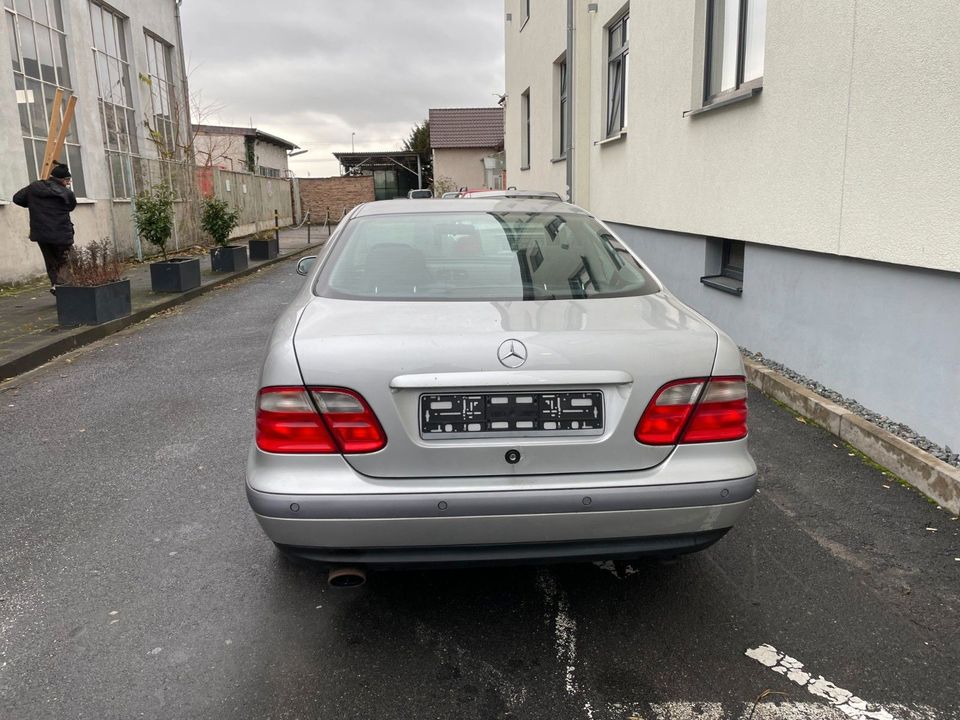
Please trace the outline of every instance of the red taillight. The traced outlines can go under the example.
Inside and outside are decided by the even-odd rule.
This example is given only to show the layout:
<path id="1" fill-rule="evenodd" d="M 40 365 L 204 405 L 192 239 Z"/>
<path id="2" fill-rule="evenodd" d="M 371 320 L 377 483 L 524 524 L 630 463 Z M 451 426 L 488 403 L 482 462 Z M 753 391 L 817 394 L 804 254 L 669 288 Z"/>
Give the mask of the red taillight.
<path id="1" fill-rule="evenodd" d="M 258 396 L 256 419 L 256 444 L 263 451 L 277 453 L 323 454 L 338 453 L 365 453 L 377 451 L 386 445 L 386 436 L 372 411 L 361 396 L 348 390 L 339 389 L 292 387 L 269 387 L 261 390 Z"/>
<path id="2" fill-rule="evenodd" d="M 680 443 L 697 443 L 727 441 L 743 438 L 747 433 L 746 383 L 744 377 L 719 377 L 680 380 L 669 383 L 661 388 L 648 405 L 636 428 L 635 437 L 641 443 L 651 445 L 674 445 Z"/>
<path id="3" fill-rule="evenodd" d="M 315 401 L 323 419 L 343 453 L 366 453 L 378 451 L 386 445 L 386 436 L 376 417 L 363 398 L 358 394 L 346 389 L 310 388 L 310 392 Z"/>
<path id="4" fill-rule="evenodd" d="M 682 438 L 681 443 L 695 443 L 729 441 L 744 438 L 747 434 L 747 391 L 744 377 L 723 377 L 710 380 L 704 393 Z"/>

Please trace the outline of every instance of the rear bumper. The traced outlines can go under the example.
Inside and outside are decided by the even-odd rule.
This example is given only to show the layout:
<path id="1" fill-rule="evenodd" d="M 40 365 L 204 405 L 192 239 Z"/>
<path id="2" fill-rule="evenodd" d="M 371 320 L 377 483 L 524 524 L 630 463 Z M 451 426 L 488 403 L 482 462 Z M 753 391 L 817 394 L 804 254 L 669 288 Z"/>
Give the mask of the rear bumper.
<path id="1" fill-rule="evenodd" d="M 721 538 L 728 530 L 716 530 L 699 533 L 648 538 L 569 542 L 436 547 L 353 549 L 283 546 L 284 552 L 328 566 L 351 565 L 373 568 L 449 567 L 487 565 L 499 565 L 627 559 L 649 556 L 672 556 L 694 552 L 705 549 Z"/>
<path id="2" fill-rule="evenodd" d="M 305 550 L 301 553 L 327 562 L 351 562 L 397 564 L 447 562 L 459 560 L 492 561 L 632 556 L 649 553 L 675 553 L 695 550 L 714 542 L 744 514 L 756 491 L 756 475 L 731 480 L 627 487 L 479 492 L 331 495 L 300 495 L 265 493 L 247 487 L 248 500 L 266 534 L 277 544 Z"/>

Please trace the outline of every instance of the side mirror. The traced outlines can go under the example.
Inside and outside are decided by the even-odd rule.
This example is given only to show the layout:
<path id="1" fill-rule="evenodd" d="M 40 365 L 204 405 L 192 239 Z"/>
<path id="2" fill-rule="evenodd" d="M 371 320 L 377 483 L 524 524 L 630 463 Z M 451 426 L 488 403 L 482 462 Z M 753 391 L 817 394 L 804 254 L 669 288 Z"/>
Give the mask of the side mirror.
<path id="1" fill-rule="evenodd" d="M 296 270 L 299 275 L 304 276 L 308 275 L 312 267 L 317 260 L 317 256 L 307 256 L 300 259 L 297 264 Z"/>

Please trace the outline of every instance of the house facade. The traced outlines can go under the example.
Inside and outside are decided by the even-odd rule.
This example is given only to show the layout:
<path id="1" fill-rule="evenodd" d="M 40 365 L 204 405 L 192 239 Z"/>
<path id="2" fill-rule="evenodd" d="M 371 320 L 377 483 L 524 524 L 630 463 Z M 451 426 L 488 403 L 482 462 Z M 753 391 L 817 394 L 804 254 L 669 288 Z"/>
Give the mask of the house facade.
<path id="1" fill-rule="evenodd" d="M 243 172 L 249 172 L 266 177 L 286 178 L 290 176 L 288 153 L 299 148 L 295 144 L 259 129 L 202 124 L 193 125 L 195 137 L 194 143 L 196 163 L 201 166 Z"/>
<path id="2" fill-rule="evenodd" d="M 78 244 L 110 237 L 121 252 L 133 253 L 138 245 L 131 218 L 131 199 L 140 191 L 162 181 L 173 185 L 180 199 L 191 192 L 194 184 L 185 72 L 182 58 L 179 7 L 175 0 L 111 0 L 110 4 L 87 0 L 3 0 L 0 53 L 11 61 L 0 75 L 0 151 L 5 159 L 0 165 L 0 283 L 17 282 L 44 272 L 41 255 L 28 238 L 27 212 L 9 202 L 16 191 L 37 178 L 45 148 L 55 89 L 77 98 L 76 112 L 61 160 L 69 164 L 79 205 L 72 215 Z M 187 218 L 180 212 L 172 246 L 186 233 Z"/>
<path id="3" fill-rule="evenodd" d="M 779 362 L 945 445 L 960 447 L 960 135 L 955 128 L 960 112 L 960 49 L 955 2 L 945 0 L 895 6 L 870 0 L 738 0 L 674 0 L 663 2 L 506 0 L 506 164 L 511 186 L 558 191 L 612 225 L 675 294 L 726 330 L 740 345 Z"/>
<path id="4" fill-rule="evenodd" d="M 442 108 L 429 110 L 429 121 L 434 183 L 451 190 L 460 188 L 479 189 L 501 189 L 503 176 L 502 158 L 504 122 L 503 108 L 499 107 L 484 108 Z"/>

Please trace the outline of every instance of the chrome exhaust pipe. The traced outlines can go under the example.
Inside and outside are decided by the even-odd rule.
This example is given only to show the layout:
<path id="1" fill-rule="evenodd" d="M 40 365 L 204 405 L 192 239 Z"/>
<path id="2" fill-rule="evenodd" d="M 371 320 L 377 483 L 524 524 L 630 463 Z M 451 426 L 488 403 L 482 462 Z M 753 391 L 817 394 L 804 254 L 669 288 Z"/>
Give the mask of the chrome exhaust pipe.
<path id="1" fill-rule="evenodd" d="M 363 569 L 354 567 L 339 567 L 330 570 L 328 574 L 328 582 L 329 586 L 338 588 L 357 587 L 363 585 L 366 581 L 366 573 Z"/>

